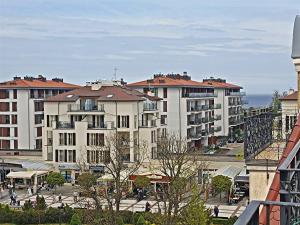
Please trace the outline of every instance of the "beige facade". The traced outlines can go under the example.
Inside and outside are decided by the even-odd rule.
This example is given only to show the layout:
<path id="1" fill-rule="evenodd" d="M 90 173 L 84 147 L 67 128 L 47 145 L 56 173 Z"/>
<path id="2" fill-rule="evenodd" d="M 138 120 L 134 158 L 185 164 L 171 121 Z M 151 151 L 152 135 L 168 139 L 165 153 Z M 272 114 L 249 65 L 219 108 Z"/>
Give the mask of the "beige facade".
<path id="1" fill-rule="evenodd" d="M 145 162 L 157 157 L 157 139 L 161 134 L 165 132 L 160 120 L 160 101 L 149 98 L 138 92 L 132 93 L 126 88 L 114 83 L 108 84 L 102 84 L 98 82 L 85 87 L 83 87 L 89 89 L 87 95 L 85 89 L 81 92 L 80 88 L 76 93 L 69 92 L 63 99 L 56 100 L 52 100 L 45 102 L 45 125 L 43 131 L 43 140 L 45 144 L 43 147 L 43 154 L 44 160 L 53 162 L 57 168 L 72 167 L 79 163 L 85 163 L 89 165 L 96 165 L 105 163 L 108 158 L 108 154 L 113 154 L 103 147 L 117 135 L 122 137 L 126 150 L 123 155 L 123 160 L 129 163 L 137 160 L 142 157 Z M 68 97 L 72 99 L 75 95 L 76 100 L 68 101 Z M 105 93 L 105 99 L 101 100 Z M 133 99 L 124 99 L 131 98 L 133 95 Z"/>

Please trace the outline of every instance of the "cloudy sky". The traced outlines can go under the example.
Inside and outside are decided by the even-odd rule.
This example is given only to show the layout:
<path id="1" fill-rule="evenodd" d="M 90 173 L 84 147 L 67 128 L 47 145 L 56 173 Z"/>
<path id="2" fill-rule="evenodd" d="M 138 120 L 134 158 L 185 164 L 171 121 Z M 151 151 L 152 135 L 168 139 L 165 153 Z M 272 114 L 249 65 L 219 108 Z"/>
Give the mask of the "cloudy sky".
<path id="1" fill-rule="evenodd" d="M 35 75 L 40 74 L 63 77 L 66 81 L 80 84 L 98 79 L 112 79 L 116 67 L 118 78 L 123 77 L 130 82 L 149 78 L 155 73 L 180 73 L 186 70 L 196 81 L 210 76 L 226 78 L 228 81 L 242 85 L 248 93 L 270 93 L 277 89 L 282 91 L 287 89 L 296 87 L 296 75 L 290 58 L 293 23 L 296 14 L 300 14 L 300 0 L 253 0 L 249 1 L 231 0 L 188 0 L 184 1 L 172 0 L 51 0 L 0 0 L 0 74 L 1 80 L 8 80 L 17 75 Z"/>

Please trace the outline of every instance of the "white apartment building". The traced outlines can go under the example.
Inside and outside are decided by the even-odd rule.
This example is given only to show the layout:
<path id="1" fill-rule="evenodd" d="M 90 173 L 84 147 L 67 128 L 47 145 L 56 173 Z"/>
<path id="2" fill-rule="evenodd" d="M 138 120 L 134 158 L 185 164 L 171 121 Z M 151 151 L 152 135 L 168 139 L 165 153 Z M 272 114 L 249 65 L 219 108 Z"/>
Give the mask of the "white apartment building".
<path id="1" fill-rule="evenodd" d="M 216 126 L 221 128 L 215 132 L 215 136 L 226 136 L 233 139 L 235 135 L 243 129 L 244 121 L 244 115 L 243 106 L 247 100 L 243 99 L 246 94 L 245 92 L 241 92 L 242 87 L 232 84 L 226 82 L 226 80 L 222 79 L 208 78 L 210 79 L 203 79 L 203 84 L 214 88 L 214 92 L 216 96 L 214 99 L 215 104 L 223 106 L 214 110 L 217 115 L 221 115 L 221 119 L 214 122 Z"/>
<path id="2" fill-rule="evenodd" d="M 49 80 L 40 75 L 36 78 L 32 77 L 14 77 L 13 80 L 0 83 L 0 150 L 42 150 L 42 130 L 44 114 L 44 97 L 53 96 L 78 87 L 78 86 L 66 83 L 64 83 L 62 79 L 56 78 Z"/>
<path id="3" fill-rule="evenodd" d="M 298 110 L 298 91 L 294 91 L 292 89 L 288 95 L 281 98 L 280 99 L 281 103 L 282 117 L 282 130 L 283 138 L 286 139 L 290 135 L 295 124 L 297 120 Z"/>
<path id="4" fill-rule="evenodd" d="M 178 134 L 183 138 L 187 138 L 190 147 L 200 148 L 217 142 L 217 136 L 228 136 L 230 131 L 232 131 L 237 127 L 242 126 L 243 122 L 242 102 L 241 97 L 245 94 L 240 92 L 241 87 L 227 83 L 223 80 L 205 80 L 205 82 L 199 82 L 191 80 L 191 77 L 185 73 L 182 75 L 178 74 L 162 75 L 163 74 L 154 75 L 153 79 L 146 80 L 129 84 L 128 86 L 145 93 L 152 93 L 152 95 L 162 98 L 161 117 L 161 121 L 167 121 L 167 132 Z"/>
<path id="5" fill-rule="evenodd" d="M 67 179 L 74 178 L 79 174 L 78 165 L 83 162 L 88 165 L 95 167 L 108 161 L 110 155 L 114 152 L 109 152 L 103 147 L 108 140 L 116 135 L 124 139 L 125 150 L 123 156 L 123 160 L 130 163 L 136 160 L 140 157 L 140 150 L 139 146 L 146 144 L 146 151 L 143 156 L 145 162 L 146 161 L 157 157 L 157 137 L 166 132 L 164 126 L 160 126 L 160 99 L 156 97 L 152 97 L 126 87 L 117 82 L 98 81 L 89 83 L 84 87 L 46 99 L 45 106 L 45 116 L 43 132 L 43 155 L 44 159 L 53 163 L 56 167 Z"/>

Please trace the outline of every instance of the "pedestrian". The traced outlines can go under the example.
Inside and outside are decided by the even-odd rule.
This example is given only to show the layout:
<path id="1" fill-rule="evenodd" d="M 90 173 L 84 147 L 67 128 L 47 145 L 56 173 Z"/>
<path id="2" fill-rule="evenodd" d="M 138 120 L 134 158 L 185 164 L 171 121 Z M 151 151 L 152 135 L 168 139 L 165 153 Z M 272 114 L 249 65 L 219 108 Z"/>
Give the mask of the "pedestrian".
<path id="1" fill-rule="evenodd" d="M 63 201 L 62 200 L 62 196 L 60 192 L 59 197 L 59 202 Z"/>
<path id="2" fill-rule="evenodd" d="M 215 205 L 214 210 L 215 217 L 218 217 L 219 211 L 218 207 L 216 206 Z"/>
<path id="3" fill-rule="evenodd" d="M 147 200 L 145 207 L 145 212 L 150 212 L 151 208 L 150 209 L 150 204 Z"/>

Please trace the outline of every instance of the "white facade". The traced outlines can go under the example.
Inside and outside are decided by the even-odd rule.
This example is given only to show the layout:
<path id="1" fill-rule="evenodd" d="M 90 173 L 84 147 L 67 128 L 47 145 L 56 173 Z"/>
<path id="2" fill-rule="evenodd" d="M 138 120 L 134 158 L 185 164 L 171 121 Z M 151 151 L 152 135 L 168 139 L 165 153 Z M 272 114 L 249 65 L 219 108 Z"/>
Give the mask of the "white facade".
<path id="1" fill-rule="evenodd" d="M 202 148 L 200 147 L 216 143 L 216 137 L 233 135 L 233 131 L 243 125 L 242 97 L 246 94 L 240 91 L 240 87 L 231 84 L 231 88 L 223 88 L 215 87 L 214 84 L 196 82 L 189 79 L 185 79 L 187 76 L 174 75 L 172 79 L 170 75 L 158 75 L 151 80 L 138 82 L 128 85 L 141 92 L 147 93 L 150 91 L 154 95 L 162 98 L 161 105 L 161 116 L 166 118 L 167 122 L 167 132 L 177 134 L 183 138 L 187 138 L 190 147 Z M 168 106 L 165 109 L 164 105 Z"/>
<path id="2" fill-rule="evenodd" d="M 100 88 L 106 86 L 109 88 L 110 84 L 91 84 L 89 93 L 99 90 L 99 96 L 87 97 L 81 96 L 81 89 L 77 89 L 73 96 L 79 97 L 75 101 L 62 100 L 45 102 L 45 125 L 43 129 L 43 141 L 45 144 L 43 147 L 43 156 L 44 160 L 51 161 L 59 169 L 82 163 L 90 165 L 96 165 L 105 163 L 113 152 L 107 152 L 104 147 L 118 134 L 124 138 L 124 145 L 126 149 L 123 155 L 123 160 L 130 163 L 142 158 L 145 162 L 157 157 L 157 140 L 164 128 L 160 126 L 160 106 L 157 101 L 152 101 L 144 97 L 134 100 L 115 99 L 110 101 L 97 99 L 103 95 Z M 113 89 L 107 98 L 124 89 L 124 87 L 113 85 L 115 89 Z M 71 97 L 73 92 L 69 92 Z"/>
<path id="3" fill-rule="evenodd" d="M 282 117 L 282 130 L 283 138 L 286 139 L 287 139 L 289 135 L 290 135 L 295 124 L 297 120 L 298 108 L 297 99 L 291 100 L 286 100 L 282 99 L 281 101 Z"/>
<path id="4" fill-rule="evenodd" d="M 2 87 L 0 84 L 0 149 L 7 150 L 13 149 L 18 150 L 42 150 L 42 136 L 43 118 L 44 114 L 43 109 L 43 102 L 45 97 L 64 92 L 72 88 L 60 88 L 54 87 L 50 88 L 28 87 L 18 87 L 18 83 L 14 85 Z"/>

